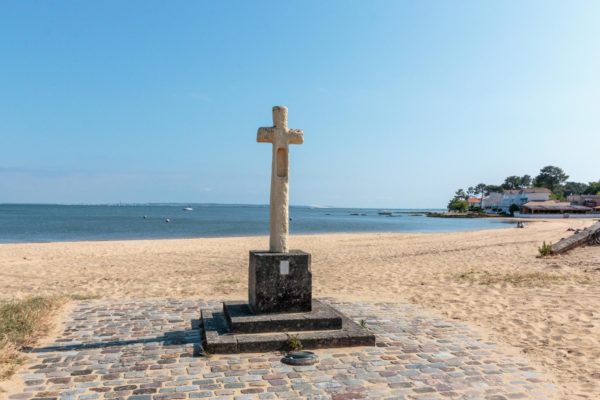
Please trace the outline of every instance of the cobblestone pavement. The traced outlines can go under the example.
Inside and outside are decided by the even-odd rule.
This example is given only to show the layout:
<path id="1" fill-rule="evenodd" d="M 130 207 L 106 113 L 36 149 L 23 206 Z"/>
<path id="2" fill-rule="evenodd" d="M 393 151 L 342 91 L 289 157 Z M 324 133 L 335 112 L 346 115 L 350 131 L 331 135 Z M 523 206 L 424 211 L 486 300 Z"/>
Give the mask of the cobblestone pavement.
<path id="1" fill-rule="evenodd" d="M 220 303 L 186 300 L 100 301 L 77 301 L 63 328 L 63 333 L 48 346 L 34 349 L 29 364 L 19 373 L 25 384 L 23 392 L 9 395 L 10 400 L 47 399 L 81 400 L 112 399 L 151 400 L 217 398 L 239 399 L 271 398 L 354 399 L 360 398 L 395 399 L 482 399 L 493 400 L 530 398 L 541 399 L 551 398 L 555 388 L 523 360 L 504 354 L 492 344 L 483 343 L 463 324 L 442 319 L 410 305 L 328 302 L 358 321 L 365 319 L 368 328 L 377 333 L 377 347 L 317 350 L 321 362 L 313 366 L 292 367 L 282 364 L 279 353 L 200 356 L 198 320 L 200 307 L 220 307 Z"/>

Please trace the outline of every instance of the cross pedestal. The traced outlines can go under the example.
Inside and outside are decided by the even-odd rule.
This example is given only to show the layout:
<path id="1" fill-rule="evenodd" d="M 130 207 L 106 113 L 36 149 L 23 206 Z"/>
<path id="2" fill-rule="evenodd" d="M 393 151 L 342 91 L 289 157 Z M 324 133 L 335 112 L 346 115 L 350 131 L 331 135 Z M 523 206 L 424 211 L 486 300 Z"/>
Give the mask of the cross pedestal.
<path id="1" fill-rule="evenodd" d="M 256 141 L 273 143 L 270 203 L 270 236 L 269 251 L 250 251 L 249 270 L 248 302 L 224 302 L 222 310 L 202 310 L 201 318 L 204 349 L 212 353 L 261 352 L 276 350 L 285 350 L 290 338 L 289 333 L 293 333 L 305 348 L 340 347 L 376 344 L 374 335 L 362 328 L 330 306 L 312 298 L 311 256 L 306 252 L 288 249 L 289 193 L 288 181 L 289 171 L 289 144 L 303 144 L 303 134 L 301 130 L 287 128 L 287 107 L 277 106 L 273 108 L 273 127 L 259 128 Z"/>
<path id="2" fill-rule="evenodd" d="M 294 250 L 287 253 L 273 253 L 261 251 L 251 251 L 249 267 L 249 307 L 256 314 L 284 312 L 310 312 L 312 297 L 312 276 L 310 268 L 311 257 L 309 253 L 298 250 Z"/>

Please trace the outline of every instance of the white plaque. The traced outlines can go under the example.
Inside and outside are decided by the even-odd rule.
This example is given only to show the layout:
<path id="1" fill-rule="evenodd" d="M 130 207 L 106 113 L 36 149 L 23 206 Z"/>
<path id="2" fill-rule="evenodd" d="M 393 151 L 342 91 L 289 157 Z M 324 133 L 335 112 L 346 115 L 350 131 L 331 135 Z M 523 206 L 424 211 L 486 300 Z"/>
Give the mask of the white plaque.
<path id="1" fill-rule="evenodd" d="M 281 260 L 280 263 L 280 274 L 283 275 L 288 275 L 289 273 L 289 260 Z"/>

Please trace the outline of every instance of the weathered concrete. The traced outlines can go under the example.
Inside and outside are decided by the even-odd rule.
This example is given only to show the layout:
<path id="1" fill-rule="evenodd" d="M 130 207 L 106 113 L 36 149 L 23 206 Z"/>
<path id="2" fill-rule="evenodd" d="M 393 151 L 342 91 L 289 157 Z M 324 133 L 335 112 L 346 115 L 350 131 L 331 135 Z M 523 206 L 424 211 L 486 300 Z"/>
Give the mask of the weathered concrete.
<path id="1" fill-rule="evenodd" d="M 201 317 L 202 341 L 204 349 L 211 354 L 231 354 L 255 352 L 286 351 L 290 349 L 290 338 L 296 338 L 301 344 L 303 348 L 310 349 L 347 347 L 362 346 L 374 346 L 376 338 L 373 334 L 347 318 L 340 315 L 342 319 L 342 328 L 334 330 L 288 332 L 275 331 L 259 334 L 236 334 L 229 332 L 226 319 L 222 312 L 203 308 Z"/>
<path id="2" fill-rule="evenodd" d="M 288 209 L 289 199 L 288 185 L 289 177 L 289 144 L 303 144 L 303 134 L 302 130 L 292 129 L 288 129 L 288 109 L 284 106 L 275 106 L 273 109 L 273 127 L 263 127 L 258 129 L 257 136 L 257 142 L 264 143 L 272 143 L 272 168 L 270 202 L 270 251 L 277 253 L 284 253 L 288 251 L 289 213 Z"/>
<path id="3" fill-rule="evenodd" d="M 358 346 L 375 346 L 375 338 L 373 334 L 346 317 L 332 307 L 315 299 L 312 311 L 304 313 L 282 313 L 253 315 L 247 306 L 240 302 L 224 302 L 223 311 L 212 309 L 203 309 L 201 313 L 201 322 L 203 345 L 208 352 L 221 354 L 247 352 L 282 351 L 288 349 L 290 337 L 296 337 L 305 348 L 326 348 Z"/>
<path id="4" fill-rule="evenodd" d="M 600 244 L 600 222 L 597 222 L 590 227 L 580 231 L 567 238 L 563 238 L 558 242 L 552 245 L 551 252 L 553 254 L 560 254 L 568 251 L 576 247 L 582 246 L 588 244 Z"/>
<path id="5" fill-rule="evenodd" d="M 312 286 L 311 257 L 308 253 L 298 250 L 294 250 L 287 253 L 273 253 L 261 251 L 250 251 L 248 292 L 249 296 L 249 306 L 252 312 L 257 314 L 291 312 L 307 312 L 311 310 L 312 298 Z"/>
<path id="6" fill-rule="evenodd" d="M 231 333 L 254 333 L 277 332 L 312 331 L 319 330 L 333 330 L 342 328 L 342 319 L 337 312 L 327 305 L 318 300 L 313 300 L 311 312 L 286 313 L 256 314 L 252 313 L 247 303 L 239 301 L 228 301 L 223 303 L 223 314 L 225 318 L 229 329 Z"/>

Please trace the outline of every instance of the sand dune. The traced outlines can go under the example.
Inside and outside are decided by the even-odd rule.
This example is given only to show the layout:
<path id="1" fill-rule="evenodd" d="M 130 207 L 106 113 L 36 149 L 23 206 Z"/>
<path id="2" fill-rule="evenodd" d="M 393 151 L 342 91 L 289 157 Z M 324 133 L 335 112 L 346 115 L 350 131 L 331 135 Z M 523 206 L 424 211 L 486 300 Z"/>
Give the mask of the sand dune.
<path id="1" fill-rule="evenodd" d="M 590 225 L 591 221 L 573 220 L 531 222 L 526 229 L 510 229 L 444 234 L 339 234 L 294 236 L 291 241 L 292 247 L 313 253 L 313 282 L 316 296 L 355 300 L 411 302 L 433 310 L 448 317 L 466 321 L 509 349 L 523 353 L 553 376 L 568 398 L 600 399 L 600 246 L 578 249 L 565 256 L 537 259 L 537 247 L 544 241 L 555 241 L 569 234 L 565 229 Z M 248 250 L 265 248 L 269 241 L 264 237 L 174 240 L 19 244 L 0 245 L 0 299 L 7 299 L 42 294 L 61 294 L 123 298 L 152 297 L 186 297 L 228 299 L 246 297 Z"/>

